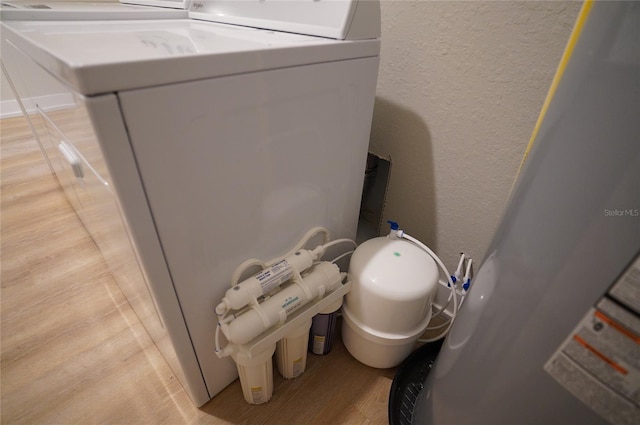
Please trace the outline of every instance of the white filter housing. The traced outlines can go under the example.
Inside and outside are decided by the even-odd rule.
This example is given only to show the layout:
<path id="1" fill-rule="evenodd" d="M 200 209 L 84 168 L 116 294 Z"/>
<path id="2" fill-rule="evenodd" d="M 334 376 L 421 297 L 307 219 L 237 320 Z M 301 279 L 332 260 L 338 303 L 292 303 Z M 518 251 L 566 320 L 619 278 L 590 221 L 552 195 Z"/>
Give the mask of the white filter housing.
<path id="1" fill-rule="evenodd" d="M 431 304 L 437 289 L 439 274 L 435 261 L 425 252 L 409 242 L 392 238 L 388 236 L 369 240 L 358 247 L 351 259 L 349 277 L 353 285 L 352 290 L 346 297 L 344 308 L 344 319 L 342 333 L 345 346 L 356 359 L 372 367 L 385 368 L 397 366 L 413 349 L 416 341 L 424 331 L 431 318 Z"/>
<path id="2" fill-rule="evenodd" d="M 274 344 L 258 355 L 251 357 L 247 353 L 243 352 L 236 353 L 233 358 L 236 363 L 237 368 L 245 401 L 250 404 L 261 404 L 269 401 L 273 394 L 273 355 L 276 349 L 276 345 Z"/>
<path id="3" fill-rule="evenodd" d="M 276 345 L 276 366 L 281 375 L 286 379 L 290 379 L 298 377 L 305 371 L 306 367 L 309 333 L 312 323 L 310 319 L 282 339 Z"/>

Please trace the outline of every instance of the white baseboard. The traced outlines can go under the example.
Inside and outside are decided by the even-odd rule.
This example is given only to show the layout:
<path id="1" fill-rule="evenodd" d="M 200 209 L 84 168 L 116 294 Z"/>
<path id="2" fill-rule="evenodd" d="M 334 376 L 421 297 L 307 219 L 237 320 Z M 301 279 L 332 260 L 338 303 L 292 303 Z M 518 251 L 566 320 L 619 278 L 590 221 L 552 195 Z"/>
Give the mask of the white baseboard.
<path id="1" fill-rule="evenodd" d="M 60 93 L 58 94 L 52 94 L 31 98 L 25 99 L 23 103 L 27 108 L 27 112 L 30 114 L 35 111 L 35 105 L 38 104 L 44 111 L 52 111 L 62 109 L 69 109 L 77 106 L 71 93 Z M 23 115 L 18 101 L 14 99 L 15 100 L 7 100 L 0 102 L 0 119 L 8 118 Z"/>
<path id="2" fill-rule="evenodd" d="M 9 118 L 23 115 L 22 112 L 17 101 L 15 100 L 6 100 L 0 102 L 0 119 Z"/>

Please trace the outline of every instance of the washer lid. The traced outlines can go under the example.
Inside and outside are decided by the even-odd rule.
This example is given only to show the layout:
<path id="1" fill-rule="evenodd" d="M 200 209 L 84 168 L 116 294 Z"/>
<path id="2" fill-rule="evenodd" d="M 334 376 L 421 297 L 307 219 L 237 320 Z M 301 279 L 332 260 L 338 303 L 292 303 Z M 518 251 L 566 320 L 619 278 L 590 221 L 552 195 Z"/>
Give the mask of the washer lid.
<path id="1" fill-rule="evenodd" d="M 14 21 L 2 22 L 2 38 L 18 47 L 49 72 L 84 95 L 91 95 L 257 71 L 349 59 L 378 56 L 380 47 L 379 40 L 344 41 L 184 19 L 180 20 L 101 21 Z"/>
<path id="2" fill-rule="evenodd" d="M 186 18 L 188 14 L 186 8 L 153 7 L 111 2 L 92 2 L 19 0 L 15 1 L 8 0 L 0 2 L 0 16 L 3 21 L 12 20 L 105 20 L 128 19 L 173 19 Z M 156 3 L 168 3 L 175 6 L 176 0 L 161 0 Z"/>
<path id="3" fill-rule="evenodd" d="M 193 0 L 189 9 L 189 14 L 191 18 L 251 27 L 340 39 L 364 39 L 380 37 L 380 0 L 244 0 Z"/>
<path id="4" fill-rule="evenodd" d="M 150 6 L 154 6 L 168 8 L 181 9 L 185 10 L 188 9 L 191 0 L 118 0 L 122 3 L 137 5 Z"/>

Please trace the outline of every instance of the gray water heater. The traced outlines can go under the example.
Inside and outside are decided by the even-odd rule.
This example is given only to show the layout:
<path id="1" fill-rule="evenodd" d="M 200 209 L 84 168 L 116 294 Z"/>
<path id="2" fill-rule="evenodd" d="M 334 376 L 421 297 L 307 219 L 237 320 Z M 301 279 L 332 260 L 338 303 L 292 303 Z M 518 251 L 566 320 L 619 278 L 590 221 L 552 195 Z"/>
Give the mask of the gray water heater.
<path id="1" fill-rule="evenodd" d="M 418 397 L 412 423 L 417 424 L 454 425 L 493 425 L 640 424 L 640 2 L 586 2 L 561 67 L 566 65 L 538 131 L 534 143 L 501 222 L 463 306 Z"/>

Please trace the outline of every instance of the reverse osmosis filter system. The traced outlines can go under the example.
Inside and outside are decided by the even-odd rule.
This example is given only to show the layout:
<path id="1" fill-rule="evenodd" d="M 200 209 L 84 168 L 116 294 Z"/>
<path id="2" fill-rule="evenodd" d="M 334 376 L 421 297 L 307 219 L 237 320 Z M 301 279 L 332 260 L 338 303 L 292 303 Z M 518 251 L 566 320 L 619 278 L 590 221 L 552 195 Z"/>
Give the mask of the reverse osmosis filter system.
<path id="1" fill-rule="evenodd" d="M 463 305 L 431 369 L 433 358 L 425 351 L 422 365 L 417 364 L 411 384 L 418 397 L 390 401 L 391 424 L 521 425 L 592 424 L 638 425 L 640 417 L 640 2 L 588 2 L 584 4 L 533 135 L 531 147 L 502 220 Z"/>
<path id="2" fill-rule="evenodd" d="M 299 376 L 305 371 L 310 330 L 314 316 L 320 313 L 337 309 L 351 286 L 350 282 L 343 283 L 346 273 L 341 272 L 335 263 L 339 258 L 330 262 L 321 260 L 327 249 L 338 244 L 348 243 L 355 246 L 355 242 L 347 239 L 339 239 L 329 242 L 329 232 L 323 228 L 314 228 L 307 233 L 300 243 L 284 256 L 265 262 L 251 258 L 238 267 L 232 278 L 232 285 L 215 309 L 218 319 L 216 334 L 216 352 L 219 357 L 231 356 L 236 363 L 245 400 L 251 404 L 262 404 L 271 398 L 273 390 L 273 373 L 272 358 L 275 352 L 277 369 L 284 378 L 289 379 Z M 311 250 L 303 249 L 318 234 L 324 234 L 324 243 Z M 260 271 L 238 283 L 241 276 L 253 266 L 260 266 Z M 223 349 L 220 342 L 220 331 L 228 341 Z"/>
<path id="3" fill-rule="evenodd" d="M 425 245 L 403 232 L 396 223 L 391 222 L 391 232 L 386 236 L 372 239 L 328 262 L 321 260 L 327 249 L 334 245 L 346 243 L 357 245 L 353 241 L 343 238 L 328 243 L 328 232 L 322 228 L 313 228 L 293 250 L 284 256 L 267 262 L 251 259 L 240 265 L 232 277 L 232 285 L 216 308 L 218 323 L 216 334 L 216 352 L 219 357 L 231 356 L 236 363 L 245 400 L 252 405 L 269 401 L 273 391 L 273 355 L 279 373 L 286 379 L 295 378 L 305 371 L 308 350 L 319 355 L 329 353 L 333 340 L 338 313 L 342 308 L 342 339 L 348 351 L 360 362 L 375 368 L 388 368 L 397 366 L 415 349 L 418 342 L 428 342 L 442 338 L 450 328 L 456 313 L 459 297 L 456 292 L 464 287 L 455 283 L 460 274 L 465 259 L 462 255 L 457 271 L 451 276 L 441 260 Z M 440 315 L 449 303 L 453 303 L 453 317 L 442 325 L 432 328 L 428 326 L 433 316 L 432 305 L 439 283 L 439 266 L 449 284 L 442 285 L 450 295 L 447 301 L 434 316 Z M 325 233 L 324 243 L 311 250 L 302 248 L 318 233 Z M 335 263 L 341 258 L 352 254 L 348 273 L 342 273 Z M 252 266 L 259 266 L 261 270 L 239 283 L 240 277 Z M 439 334 L 435 338 L 424 340 L 419 339 L 427 330 L 435 330 Z M 223 349 L 220 343 L 220 332 L 228 342 Z M 469 284 L 470 260 L 465 281 Z"/>

